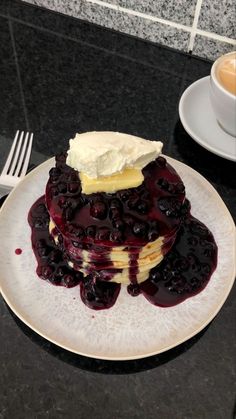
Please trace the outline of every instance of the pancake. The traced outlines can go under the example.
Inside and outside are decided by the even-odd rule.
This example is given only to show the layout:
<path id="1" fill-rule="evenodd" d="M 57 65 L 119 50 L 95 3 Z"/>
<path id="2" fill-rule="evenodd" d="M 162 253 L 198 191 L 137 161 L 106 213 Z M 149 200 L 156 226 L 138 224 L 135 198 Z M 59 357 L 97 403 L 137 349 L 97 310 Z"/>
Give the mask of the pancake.
<path id="1" fill-rule="evenodd" d="M 85 275 L 96 275 L 101 280 L 129 284 L 143 281 L 147 279 L 151 269 L 159 264 L 163 259 L 164 255 L 168 253 L 172 246 L 180 226 L 185 203 L 185 189 L 180 177 L 176 172 L 166 161 L 165 157 L 159 157 L 142 169 L 143 181 L 140 186 L 111 193 L 100 192 L 89 194 L 82 193 L 80 173 L 66 165 L 66 153 L 56 156 L 56 167 L 51 169 L 46 189 L 46 203 L 50 218 L 49 231 L 54 241 L 67 256 L 69 266 Z"/>

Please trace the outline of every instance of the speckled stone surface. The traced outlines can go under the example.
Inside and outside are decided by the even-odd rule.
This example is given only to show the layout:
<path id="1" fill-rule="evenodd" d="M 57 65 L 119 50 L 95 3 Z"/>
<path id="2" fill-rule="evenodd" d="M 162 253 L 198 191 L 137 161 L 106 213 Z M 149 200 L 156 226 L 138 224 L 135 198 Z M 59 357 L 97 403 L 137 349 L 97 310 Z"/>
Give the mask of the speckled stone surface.
<path id="1" fill-rule="evenodd" d="M 220 56 L 226 53 L 236 50 L 236 45 L 235 45 L 217 40 L 206 38 L 205 36 L 197 35 L 196 36 L 193 49 L 193 53 L 194 55 L 203 57 L 209 59 L 214 60 L 218 58 Z"/>
<path id="2" fill-rule="evenodd" d="M 224 0 L 220 1 L 216 0 L 203 0 L 200 14 L 198 23 L 198 27 L 201 29 L 231 38 L 236 40 L 236 5 L 235 0 Z"/>
<path id="3" fill-rule="evenodd" d="M 1 49 L 0 72 L 1 75 L 0 80 L 0 85 L 1 97 L 0 104 L 1 124 L 2 122 L 1 130 L 1 134 L 7 135 L 7 126 L 11 125 L 12 132 L 18 129 L 21 125 L 25 126 L 25 110 L 23 105 L 22 107 L 22 97 L 19 88 L 19 79 L 16 66 L 13 46 L 11 40 L 11 36 L 9 24 L 7 20 L 0 17 L 0 29 Z M 8 103 L 7 113 L 5 106 L 6 100 Z"/>
<path id="4" fill-rule="evenodd" d="M 155 22 L 122 12 L 107 8 L 84 1 L 81 8 L 80 15 L 81 18 L 97 24 L 103 26 L 131 35 L 145 39 L 153 42 L 157 42 L 164 45 L 185 51 L 187 51 L 189 37 L 189 33 L 161 23 Z"/>
<path id="5" fill-rule="evenodd" d="M 91 3 L 86 0 L 74 0 L 69 2 L 65 0 L 24 0 L 25 2 L 46 8 L 112 29 L 130 35 L 184 51 L 188 51 L 189 39 L 189 31 L 175 28 L 169 25 L 158 23 L 145 18 L 120 11 L 118 7 L 123 7 L 134 11 L 139 12 L 175 23 L 179 23 L 184 25 L 190 29 L 193 23 L 194 16 L 196 5 L 196 0 L 184 0 L 167 2 L 163 0 L 156 1 L 130 0 L 109 0 L 106 2 L 114 5 L 117 9 L 112 9 L 101 4 Z M 198 28 L 208 32 L 229 37 L 233 41 L 236 37 L 235 27 L 236 12 L 235 5 L 233 0 L 226 0 L 222 2 L 217 1 L 203 0 L 198 23 Z M 206 37 L 203 41 L 206 45 L 205 50 L 201 48 L 199 40 L 202 36 L 197 36 L 193 51 L 198 55 L 202 57 L 206 57 L 214 60 L 218 56 L 220 51 L 227 51 L 227 44 L 224 48 L 222 41 Z M 76 24 L 72 24 L 72 32 L 71 36 L 80 37 L 75 28 Z M 3 3 L 2 10 L 4 9 L 4 4 L 8 3 L 8 0 L 2 0 Z M 55 30 L 54 25 L 50 29 Z M 13 10 L 15 7 L 13 1 Z"/>
<path id="6" fill-rule="evenodd" d="M 25 0 L 29 3 L 38 6 L 42 7 L 71 16 L 79 16 L 81 5 L 82 0 L 75 0 L 71 1 L 65 0 Z"/>
<path id="7" fill-rule="evenodd" d="M 189 26 L 191 25 L 193 21 L 196 4 L 196 0 L 173 0 L 169 1 L 161 0 L 108 0 L 108 2 L 114 4 L 143 13 L 155 16 L 164 19 L 171 21 L 180 23 Z"/>
<path id="8" fill-rule="evenodd" d="M 193 57 L 117 33 L 113 32 L 45 11 L 36 12 L 31 6 L 19 5 L 13 9 L 15 2 L 11 1 L 10 19 L 0 18 L 0 36 L 1 40 L 0 57 L 1 83 L 0 120 L 0 164 L 2 164 L 16 129 L 28 128 L 35 132 L 35 136 L 31 164 L 36 164 L 68 146 L 67 141 L 75 132 L 96 129 L 125 131 L 148 138 L 163 139 L 165 153 L 189 165 L 205 176 L 215 187 L 236 221 L 236 205 L 235 198 L 236 180 L 233 175 L 236 164 L 213 155 L 198 145 L 187 135 L 178 119 L 178 101 L 184 89 L 194 81 L 210 73 L 211 62 Z M 0 349 L 1 365 L 0 385 L 1 417 L 5 419 L 78 419 L 112 419 L 157 419 L 223 419 L 234 418 L 236 412 L 234 402 L 236 340 L 235 335 L 235 306 L 236 290 L 235 286 L 218 315 L 204 331 L 186 343 L 164 354 L 141 360 L 125 362 L 107 362 L 74 355 L 46 341 L 31 330 L 13 315 L 1 298 L 0 305 L 1 321 L 0 325 L 1 341 Z M 78 36 L 77 40 L 69 38 L 70 29 Z M 12 38 L 15 45 L 15 57 L 12 51 Z M 4 12 L 0 2 L 0 14 Z M 86 33 L 90 40 L 86 44 Z M 7 56 L 6 65 L 2 62 Z"/>

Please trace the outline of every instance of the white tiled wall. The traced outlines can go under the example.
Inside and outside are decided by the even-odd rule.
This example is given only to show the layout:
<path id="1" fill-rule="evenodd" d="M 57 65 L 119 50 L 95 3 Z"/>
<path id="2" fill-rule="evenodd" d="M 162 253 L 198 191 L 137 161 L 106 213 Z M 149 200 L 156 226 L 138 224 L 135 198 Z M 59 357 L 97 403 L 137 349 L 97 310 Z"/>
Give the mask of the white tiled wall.
<path id="1" fill-rule="evenodd" d="M 218 56 L 226 52 L 236 50 L 236 0 L 115 0 L 24 0 L 29 3 L 37 5 L 91 22 L 106 27 L 184 51 L 191 51 L 196 55 L 214 60 Z"/>

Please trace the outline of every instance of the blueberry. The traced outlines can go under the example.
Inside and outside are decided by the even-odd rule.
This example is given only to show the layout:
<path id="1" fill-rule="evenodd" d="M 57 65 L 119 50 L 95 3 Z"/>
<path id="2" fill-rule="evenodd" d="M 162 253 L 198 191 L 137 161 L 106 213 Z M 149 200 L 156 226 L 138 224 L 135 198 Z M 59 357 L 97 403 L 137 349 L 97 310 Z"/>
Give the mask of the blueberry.
<path id="1" fill-rule="evenodd" d="M 186 199 L 182 205 L 180 212 L 183 217 L 184 215 L 184 217 L 189 214 L 191 207 L 189 200 Z"/>
<path id="2" fill-rule="evenodd" d="M 106 218 L 107 214 L 107 209 L 105 203 L 101 201 L 98 201 L 91 205 L 90 209 L 90 213 L 92 217 L 96 218 L 101 220 Z"/>
<path id="3" fill-rule="evenodd" d="M 195 289 L 199 286 L 199 282 L 197 278 L 196 277 L 192 277 L 189 281 L 191 285 L 192 288 Z"/>
<path id="4" fill-rule="evenodd" d="M 80 243 L 76 241 L 72 241 L 72 245 L 77 248 L 80 246 Z"/>
<path id="5" fill-rule="evenodd" d="M 116 208 L 118 209 L 122 207 L 122 205 L 120 201 L 116 198 L 115 198 L 111 200 L 110 203 L 110 208 Z"/>
<path id="6" fill-rule="evenodd" d="M 162 188 L 160 189 L 167 190 L 168 190 L 169 186 L 169 181 L 168 183 L 167 179 L 163 178 L 161 178 L 157 180 L 158 185 Z"/>
<path id="7" fill-rule="evenodd" d="M 115 228 L 119 230 L 124 230 L 125 227 L 125 223 L 120 219 L 115 219 L 112 224 L 114 228 Z"/>
<path id="8" fill-rule="evenodd" d="M 50 278 L 53 272 L 52 266 L 51 268 L 48 264 L 47 266 L 43 266 L 41 272 L 41 276 L 42 274 L 43 279 L 45 279 L 45 280 Z"/>
<path id="9" fill-rule="evenodd" d="M 169 206 L 169 204 L 167 200 L 168 199 L 163 198 L 161 200 L 160 198 L 158 204 L 161 211 L 166 212 L 164 211 L 168 210 Z"/>
<path id="10" fill-rule="evenodd" d="M 134 234 L 140 237 L 144 237 L 146 235 L 147 231 L 147 227 L 145 223 L 141 222 L 136 222 L 133 227 L 133 230 Z"/>
<path id="11" fill-rule="evenodd" d="M 135 221 L 135 220 L 131 215 L 127 214 L 125 214 L 123 218 L 124 222 L 129 226 L 132 227 L 134 225 Z"/>
<path id="12" fill-rule="evenodd" d="M 123 202 L 127 201 L 130 196 L 130 191 L 128 190 L 121 190 L 119 193 L 119 195 L 122 201 L 125 201 Z"/>
<path id="13" fill-rule="evenodd" d="M 123 237 L 122 232 L 118 230 L 115 230 L 111 232 L 110 236 L 110 240 L 113 242 L 121 242 L 123 241 Z"/>
<path id="14" fill-rule="evenodd" d="M 148 237 L 149 241 L 152 241 L 157 240 L 158 236 L 159 238 L 159 233 L 158 229 L 154 228 L 150 228 L 148 233 Z"/>
<path id="15" fill-rule="evenodd" d="M 79 188 L 79 186 L 78 182 L 74 182 L 72 183 L 73 182 L 69 183 L 68 188 L 69 192 L 73 194 L 74 193 L 78 192 Z"/>
<path id="16" fill-rule="evenodd" d="M 198 259 L 194 254 L 190 253 L 189 255 L 188 253 L 187 259 L 190 265 L 191 269 L 195 272 L 196 272 L 200 271 L 201 267 L 200 263 Z"/>
<path id="17" fill-rule="evenodd" d="M 61 257 L 61 252 L 57 250 L 52 250 L 50 253 L 49 258 L 51 262 L 56 263 L 60 261 Z"/>
<path id="18" fill-rule="evenodd" d="M 90 302 L 94 301 L 95 300 L 95 296 L 92 292 L 88 291 L 86 293 L 86 299 Z"/>
<path id="19" fill-rule="evenodd" d="M 50 251 L 50 248 L 47 246 L 42 247 L 38 248 L 38 252 L 39 256 L 44 257 L 48 255 Z"/>
<path id="20" fill-rule="evenodd" d="M 130 295 L 134 297 L 139 295 L 141 291 L 140 292 L 140 288 L 138 284 L 130 284 L 127 286 L 127 290 Z"/>
<path id="21" fill-rule="evenodd" d="M 111 208 L 109 212 L 109 218 L 112 220 L 116 220 L 114 219 L 120 218 L 121 212 L 119 208 Z"/>
<path id="22" fill-rule="evenodd" d="M 204 256 L 210 258 L 212 256 L 213 252 L 213 248 L 209 247 L 208 247 L 206 248 L 205 248 L 203 252 Z"/>
<path id="23" fill-rule="evenodd" d="M 52 183 L 56 183 L 58 181 L 61 174 L 61 170 L 58 168 L 52 168 L 49 172 L 50 179 Z"/>
<path id="24" fill-rule="evenodd" d="M 79 177 L 78 179 L 78 175 L 77 172 L 73 171 L 71 171 L 68 176 L 68 181 L 70 182 L 74 182 L 78 181 Z"/>
<path id="25" fill-rule="evenodd" d="M 208 275 L 209 274 L 211 270 L 210 266 L 206 263 L 205 263 L 201 265 L 201 269 L 204 275 Z"/>
<path id="26" fill-rule="evenodd" d="M 100 227 L 98 231 L 96 237 L 97 239 L 102 241 L 103 240 L 109 240 L 110 232 L 110 230 L 109 229 L 105 227 Z"/>
<path id="27" fill-rule="evenodd" d="M 61 170 L 58 168 L 54 167 L 50 169 L 49 173 L 50 177 L 56 175 L 54 176 L 59 176 L 61 174 Z"/>
<path id="28" fill-rule="evenodd" d="M 168 192 L 172 194 L 175 192 L 175 186 L 173 184 L 169 184 L 168 188 Z"/>
<path id="29" fill-rule="evenodd" d="M 82 238 L 83 240 L 84 234 L 84 230 L 81 226 L 77 226 L 77 228 L 75 230 L 75 236 L 81 240 Z"/>
<path id="30" fill-rule="evenodd" d="M 77 224 L 71 224 L 68 226 L 68 230 L 69 234 L 78 238 L 81 239 L 84 237 L 84 232 L 83 227 L 82 227 Z"/>
<path id="31" fill-rule="evenodd" d="M 58 154 L 57 153 L 56 160 L 57 166 L 61 166 L 61 165 L 65 164 L 67 156 L 67 152 L 62 152 Z"/>
<path id="32" fill-rule="evenodd" d="M 35 220 L 34 219 L 34 224 L 33 224 L 36 229 L 43 229 L 44 227 L 44 222 L 39 218 Z"/>
<path id="33" fill-rule="evenodd" d="M 38 239 L 35 245 L 35 246 L 37 249 L 42 248 L 46 246 L 46 241 L 43 239 L 39 239 L 39 241 Z"/>
<path id="34" fill-rule="evenodd" d="M 159 156 L 156 161 L 157 161 L 157 162 L 160 168 L 161 167 L 162 168 L 166 166 L 166 159 L 164 157 L 160 156 Z"/>
<path id="35" fill-rule="evenodd" d="M 67 187 L 66 183 L 59 183 L 57 186 L 59 193 L 63 194 L 67 192 Z"/>
<path id="36" fill-rule="evenodd" d="M 157 271 L 152 271 L 150 274 L 150 278 L 152 282 L 156 283 L 160 281 L 162 279 L 161 274 Z"/>
<path id="37" fill-rule="evenodd" d="M 41 215 L 42 215 L 47 212 L 47 210 L 45 204 L 39 204 L 35 209 L 35 213 Z"/>
<path id="38" fill-rule="evenodd" d="M 198 244 L 198 240 L 197 237 L 193 236 L 190 236 L 187 240 L 187 241 L 190 246 L 194 246 L 194 247 Z"/>
<path id="39" fill-rule="evenodd" d="M 61 278 L 63 277 L 65 273 L 65 269 L 62 267 L 58 267 L 58 269 L 56 271 L 56 275 Z"/>
<path id="40" fill-rule="evenodd" d="M 172 280 L 172 287 L 170 287 L 170 290 L 173 291 L 177 292 L 179 294 L 183 294 L 181 293 L 185 292 L 188 287 L 188 286 L 185 279 L 182 277 L 177 277 Z"/>
<path id="41" fill-rule="evenodd" d="M 52 187 L 51 190 L 51 195 L 55 197 L 56 196 L 60 193 L 59 192 L 57 188 L 58 187 Z"/>
<path id="42" fill-rule="evenodd" d="M 73 218 L 74 212 L 72 208 L 70 207 L 68 208 L 66 208 L 65 211 L 65 217 L 66 221 L 71 221 Z"/>
<path id="43" fill-rule="evenodd" d="M 127 204 L 129 208 L 133 210 L 137 209 L 137 206 L 140 201 L 139 202 L 139 197 L 137 196 L 131 196 L 128 201 Z"/>
<path id="44" fill-rule="evenodd" d="M 139 201 L 139 203 L 137 205 L 137 211 L 142 214 L 146 214 L 148 211 L 148 203 L 145 201 Z"/>
<path id="45" fill-rule="evenodd" d="M 150 228 L 152 228 L 158 230 L 159 228 L 159 222 L 156 220 L 152 220 L 148 222 L 150 223 L 149 224 Z"/>
<path id="46" fill-rule="evenodd" d="M 58 202 L 58 206 L 61 208 L 66 208 L 68 205 L 67 200 L 65 196 L 63 196 L 59 198 Z"/>
<path id="47" fill-rule="evenodd" d="M 181 257 L 176 258 L 173 262 L 174 268 L 179 271 L 184 271 L 188 270 L 189 266 L 189 261 L 183 256 Z"/>
<path id="48" fill-rule="evenodd" d="M 178 182 L 180 183 L 177 183 L 175 188 L 177 193 L 184 193 L 185 191 L 185 187 L 183 183 L 182 182 Z"/>
<path id="49" fill-rule="evenodd" d="M 209 234 L 209 232 L 205 225 L 204 225 L 197 220 L 192 220 L 191 224 L 190 225 L 190 229 L 193 234 L 195 234 L 201 238 L 207 238 Z"/>
<path id="50" fill-rule="evenodd" d="M 96 234 L 96 227 L 93 225 L 89 226 L 86 228 L 86 233 L 87 237 L 94 238 Z"/>
<path id="51" fill-rule="evenodd" d="M 63 285 L 69 288 L 74 286 L 77 285 L 77 281 L 75 279 L 72 274 L 66 274 L 65 276 L 64 274 L 63 281 Z"/>
<path id="52" fill-rule="evenodd" d="M 177 200 L 173 198 L 160 198 L 158 202 L 159 207 L 161 211 L 165 213 L 168 217 L 170 216 L 177 217 L 179 213 L 181 207 L 181 203 Z"/>

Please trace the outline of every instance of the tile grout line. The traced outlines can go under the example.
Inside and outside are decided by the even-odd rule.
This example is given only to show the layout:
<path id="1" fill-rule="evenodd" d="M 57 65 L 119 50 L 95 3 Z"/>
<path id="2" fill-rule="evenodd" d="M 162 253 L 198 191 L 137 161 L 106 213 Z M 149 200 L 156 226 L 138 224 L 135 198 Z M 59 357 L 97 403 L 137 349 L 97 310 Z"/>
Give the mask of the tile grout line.
<path id="1" fill-rule="evenodd" d="M 191 31 L 189 43 L 188 48 L 188 52 L 193 51 L 194 42 L 195 40 L 197 27 L 199 19 L 202 3 L 203 0 L 197 0 L 197 4 L 196 5 L 194 14 L 194 18 Z"/>
<path id="2" fill-rule="evenodd" d="M 198 34 L 208 38 L 218 40 L 222 42 L 228 43 L 234 45 L 236 45 L 236 39 L 225 37 L 226 36 L 215 34 L 213 31 L 212 33 L 204 30 L 198 29 L 196 29 L 196 34 Z"/>
<path id="3" fill-rule="evenodd" d="M 26 128 L 29 132 L 29 125 L 27 111 L 26 107 L 25 100 L 22 83 L 21 77 L 18 60 L 16 49 L 15 41 L 14 36 L 12 24 L 11 20 L 9 19 L 8 21 L 9 29 L 12 45 L 14 57 L 16 68 L 17 75 L 19 86 L 20 94 L 22 102 L 25 119 L 26 127 Z"/>
<path id="4" fill-rule="evenodd" d="M 88 3 L 92 3 L 95 4 L 111 9 L 142 18 L 148 20 L 155 22 L 157 22 L 174 28 L 183 30 L 187 32 L 191 32 L 192 28 L 189 26 L 181 24 L 164 19 L 156 17 L 157 16 L 150 15 L 130 9 L 116 5 L 112 4 L 99 0 L 84 0 Z"/>
<path id="5" fill-rule="evenodd" d="M 153 16 L 138 12 L 115 5 L 99 0 L 84 0 L 88 3 L 98 4 L 99 5 L 111 9 L 136 16 L 141 17 L 145 19 L 164 24 L 167 26 L 178 28 L 191 33 L 193 29 L 190 27 L 160 18 L 155 17 Z M 234 39 L 199 29 L 196 29 L 196 33 L 205 37 L 227 43 L 232 45 L 236 45 L 236 40 Z M 17 21 L 28 26 L 31 26 L 40 29 L 45 30 L 60 36 L 58 32 L 43 28 L 26 22 L 26 21 L 0 13 L 0 16 L 4 18 L 9 18 L 13 21 Z M 84 21 L 88 21 L 79 16 L 68 15 L 74 18 L 80 19 Z M 78 39 L 67 36 L 62 36 L 72 40 L 76 42 Z M 56 13 L 58 13 L 57 10 L 51 9 L 44 9 Z M 136 39 L 142 39 L 144 38 L 138 37 Z M 97 25 L 102 27 L 102 25 Z M 67 16 L 67 14 L 63 15 Z M 113 29 L 107 28 L 111 30 Z M 124 32 L 120 32 L 121 34 Z"/>
<path id="6" fill-rule="evenodd" d="M 200 13 L 201 5 L 203 0 L 198 0 L 197 5 L 195 11 L 195 15 L 192 27 L 181 24 L 164 19 L 136 11 L 127 8 L 112 4 L 106 2 L 101 0 L 85 0 L 86 3 L 90 3 L 99 5 L 103 7 L 118 11 L 135 16 L 140 17 L 144 19 L 163 24 L 167 26 L 173 27 L 177 29 L 180 29 L 186 32 L 190 32 L 190 39 L 191 43 L 194 43 L 195 35 L 199 34 L 205 37 L 234 45 L 236 45 L 236 40 L 231 38 L 216 34 L 217 33 L 205 31 L 197 28 L 197 25 Z M 188 49 L 189 51 L 191 46 L 190 41 Z M 194 32 L 194 37 L 192 36 Z"/>

